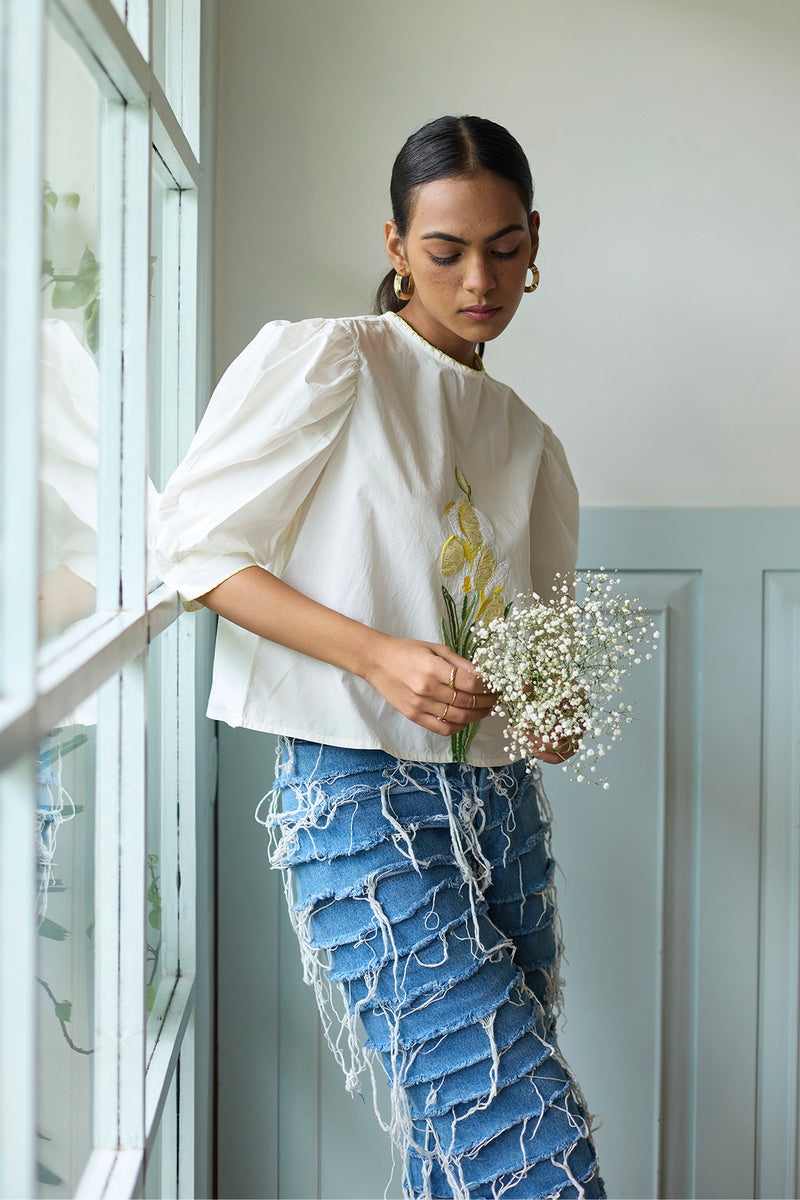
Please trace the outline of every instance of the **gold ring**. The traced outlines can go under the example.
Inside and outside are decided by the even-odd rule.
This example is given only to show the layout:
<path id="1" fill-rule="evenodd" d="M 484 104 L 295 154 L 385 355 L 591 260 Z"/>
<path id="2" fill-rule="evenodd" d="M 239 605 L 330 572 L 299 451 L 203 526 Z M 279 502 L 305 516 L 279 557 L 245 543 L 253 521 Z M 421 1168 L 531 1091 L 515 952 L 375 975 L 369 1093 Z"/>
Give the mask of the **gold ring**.
<path id="1" fill-rule="evenodd" d="M 452 705 L 456 703 L 457 695 L 457 689 L 454 688 L 453 695 L 452 700 L 451 698 L 450 704 Z"/>
<path id="2" fill-rule="evenodd" d="M 446 720 L 447 714 L 450 706 L 451 705 L 447 704 L 443 712 L 437 719 L 443 722 Z"/>
<path id="3" fill-rule="evenodd" d="M 449 686 L 455 688 L 455 679 L 457 668 L 456 666 L 453 666 L 450 673 L 449 682 Z"/>
<path id="4" fill-rule="evenodd" d="M 477 699 L 475 694 L 473 694 L 472 699 L 472 706 L 473 710 L 476 709 L 477 705 Z"/>

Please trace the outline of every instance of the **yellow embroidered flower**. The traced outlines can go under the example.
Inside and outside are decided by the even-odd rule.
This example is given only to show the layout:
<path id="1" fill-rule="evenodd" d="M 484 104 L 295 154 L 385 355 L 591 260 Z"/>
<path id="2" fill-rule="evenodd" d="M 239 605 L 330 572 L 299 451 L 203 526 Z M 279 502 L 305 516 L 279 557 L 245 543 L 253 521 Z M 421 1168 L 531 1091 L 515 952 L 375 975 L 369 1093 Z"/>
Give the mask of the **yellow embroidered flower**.
<path id="1" fill-rule="evenodd" d="M 498 564 L 493 550 L 494 532 L 490 523 L 483 513 L 474 507 L 471 501 L 471 488 L 465 477 L 457 468 L 456 475 L 459 486 L 466 494 L 466 500 L 449 502 L 445 511 L 451 533 L 442 546 L 440 567 L 442 576 L 447 582 L 450 595 L 476 599 L 475 611 L 471 615 L 470 627 L 477 620 L 488 621 L 504 609 L 501 593 L 509 573 L 509 564 L 505 562 Z"/>
<path id="2" fill-rule="evenodd" d="M 450 532 L 441 549 L 440 558 L 445 616 L 441 622 L 445 643 L 465 658 L 471 658 L 475 626 L 505 615 L 507 608 L 502 593 L 510 568 L 507 562 L 498 563 L 494 550 L 494 531 L 486 516 L 473 506 L 470 483 L 456 467 L 456 481 L 465 499 L 451 501 L 444 510 Z M 451 737 L 454 761 L 466 761 L 467 751 L 478 726 L 477 722 Z"/>

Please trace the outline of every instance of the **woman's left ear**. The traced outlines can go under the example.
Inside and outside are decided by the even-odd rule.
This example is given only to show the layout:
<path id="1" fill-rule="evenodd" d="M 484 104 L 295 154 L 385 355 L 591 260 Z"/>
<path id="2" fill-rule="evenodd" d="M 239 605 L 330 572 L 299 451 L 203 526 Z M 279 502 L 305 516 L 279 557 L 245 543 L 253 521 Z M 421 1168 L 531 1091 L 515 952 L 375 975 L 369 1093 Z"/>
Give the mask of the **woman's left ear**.
<path id="1" fill-rule="evenodd" d="M 532 243 L 531 254 L 531 265 L 534 261 L 538 251 L 539 241 L 539 235 L 540 217 L 538 211 L 533 210 L 530 215 L 530 222 Z"/>

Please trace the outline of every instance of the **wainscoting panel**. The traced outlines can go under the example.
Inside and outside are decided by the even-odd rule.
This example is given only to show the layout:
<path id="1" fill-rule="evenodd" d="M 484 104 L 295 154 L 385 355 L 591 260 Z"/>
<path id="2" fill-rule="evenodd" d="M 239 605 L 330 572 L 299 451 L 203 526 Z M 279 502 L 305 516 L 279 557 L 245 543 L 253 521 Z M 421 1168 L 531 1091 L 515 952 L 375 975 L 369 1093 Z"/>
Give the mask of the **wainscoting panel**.
<path id="1" fill-rule="evenodd" d="M 603 1120 L 596 1137 L 610 1198 L 786 1197 L 798 1194 L 798 981 L 800 977 L 800 512 L 793 510 L 594 510 L 583 512 L 580 563 L 618 571 L 624 590 L 641 598 L 663 631 L 655 660 L 636 668 L 625 689 L 638 717 L 605 760 L 610 791 L 573 783 L 557 768 L 545 768 L 546 787 L 555 811 L 554 851 L 564 875 L 558 886 L 567 958 L 562 1046 L 582 1085 L 590 1108 Z M 272 778 L 273 738 L 220 727 L 218 910 L 218 1196 L 365 1199 L 382 1195 L 390 1168 L 390 1152 L 367 1104 L 349 1098 L 319 1032 L 312 991 L 302 984 L 298 957 L 275 876 L 266 871 L 264 834 L 252 814 Z M 401 1195 L 396 1180 L 387 1196 Z"/>
<path id="2" fill-rule="evenodd" d="M 692 915 L 696 907 L 697 805 L 696 771 L 699 748 L 699 627 L 701 608 L 700 572 L 619 572 L 621 590 L 641 599 L 661 632 L 660 648 L 652 662 L 634 668 L 621 699 L 634 705 L 635 721 L 600 764 L 611 789 L 578 784 L 558 769 L 544 768 L 545 785 L 554 810 L 553 849 L 564 876 L 558 892 L 567 956 L 563 1048 L 584 1089 L 588 1106 L 604 1120 L 596 1138 L 604 1170 L 617 1196 L 658 1196 L 661 1163 L 669 1163 L 665 1195 L 690 1196 L 686 1167 L 692 1135 L 693 1045 L 696 975 L 684 965 L 695 961 Z"/>
<path id="3" fill-rule="evenodd" d="M 800 1176 L 798 1160 L 798 986 L 800 982 L 800 671 L 800 572 L 769 572 L 764 579 L 764 662 L 759 1021 L 757 1111 L 757 1189 L 760 1197 L 779 1199 L 798 1195 Z"/>

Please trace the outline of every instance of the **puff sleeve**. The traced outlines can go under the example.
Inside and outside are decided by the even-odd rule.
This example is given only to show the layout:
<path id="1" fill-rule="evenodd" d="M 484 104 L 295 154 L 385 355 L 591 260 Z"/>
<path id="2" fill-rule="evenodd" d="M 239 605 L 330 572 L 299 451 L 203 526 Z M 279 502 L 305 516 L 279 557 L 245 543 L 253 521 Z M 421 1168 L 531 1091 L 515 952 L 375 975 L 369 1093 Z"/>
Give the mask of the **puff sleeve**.
<path id="1" fill-rule="evenodd" d="M 543 426 L 543 448 L 533 497 L 531 515 L 531 572 L 533 588 L 544 599 L 550 598 L 556 574 L 563 576 L 574 571 L 577 557 L 579 521 L 579 500 L 577 488 L 562 445 L 548 425 Z"/>
<path id="2" fill-rule="evenodd" d="M 315 485 L 346 426 L 357 392 L 359 359 L 352 333 L 345 323 L 334 320 L 312 320 L 293 323 L 278 321 L 266 324 L 225 373 L 216 388 L 184 460 L 171 477 L 160 500 L 156 522 L 155 551 L 160 577 L 190 601 L 244 568 L 258 564 L 280 575 L 285 567 Z"/>

